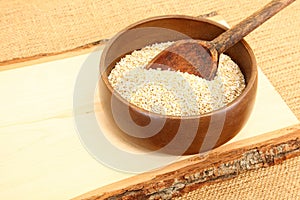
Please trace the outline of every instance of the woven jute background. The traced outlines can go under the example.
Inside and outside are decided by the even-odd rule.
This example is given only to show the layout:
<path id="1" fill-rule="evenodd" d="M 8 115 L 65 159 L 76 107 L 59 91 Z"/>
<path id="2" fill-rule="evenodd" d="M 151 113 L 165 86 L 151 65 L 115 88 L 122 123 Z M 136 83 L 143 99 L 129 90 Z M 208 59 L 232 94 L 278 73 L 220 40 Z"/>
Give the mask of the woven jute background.
<path id="1" fill-rule="evenodd" d="M 191 192 L 187 193 L 181 197 L 175 199 L 180 200 L 188 200 L 203 199 L 207 200 L 244 199 L 242 200 L 249 199 L 294 199 L 292 200 L 300 199 L 300 157 L 295 158 L 284 161 L 284 163 L 267 168 L 261 168 L 257 170 L 244 173 L 240 175 L 236 178 L 229 180 L 225 182 L 216 183 L 211 185 L 205 186 Z"/>
<path id="2" fill-rule="evenodd" d="M 97 0 L 55 0 L 49 1 L 31 0 L 25 1 L 12 0 L 8 1 L 0 1 L 0 70 L 2 65 L 40 56 L 45 56 L 79 48 L 88 44 L 93 44 L 105 38 L 109 38 L 125 27 L 139 20 L 153 16 L 171 14 L 181 14 L 195 16 L 215 11 L 220 15 L 232 26 L 261 7 L 269 1 L 258 0 L 249 1 L 237 0 L 230 1 L 220 0 L 215 1 L 207 0 L 192 0 L 188 1 L 174 0 L 129 1 L 113 0 L 109 1 Z M 291 5 L 246 37 L 256 56 L 258 64 L 285 101 L 300 120 L 300 28 L 300 0 Z M 235 179 L 203 187 L 187 194 L 179 199 L 248 199 L 274 199 L 282 197 L 292 199 L 300 199 L 299 192 L 300 179 L 299 175 L 300 157 L 285 161 L 283 164 L 242 174 Z"/>

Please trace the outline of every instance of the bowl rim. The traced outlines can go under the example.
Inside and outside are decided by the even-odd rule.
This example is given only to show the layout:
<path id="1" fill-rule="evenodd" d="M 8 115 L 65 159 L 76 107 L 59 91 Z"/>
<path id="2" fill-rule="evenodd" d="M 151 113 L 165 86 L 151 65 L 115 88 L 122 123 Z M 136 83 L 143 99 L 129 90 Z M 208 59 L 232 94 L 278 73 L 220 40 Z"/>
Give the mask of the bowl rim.
<path id="1" fill-rule="evenodd" d="M 132 29 L 139 25 L 153 21 L 157 20 L 166 19 L 170 19 L 174 18 L 192 20 L 209 23 L 220 28 L 224 29 L 226 32 L 229 28 L 213 20 L 202 17 L 197 17 L 185 15 L 162 15 L 160 16 L 156 16 L 144 19 L 136 22 L 126 27 L 110 39 L 103 50 L 100 61 L 99 69 L 101 78 L 113 96 L 114 95 L 120 101 L 125 104 L 129 107 L 140 113 L 144 113 L 151 118 L 165 118 L 177 120 L 187 119 L 194 119 L 206 117 L 209 117 L 213 115 L 217 115 L 226 112 L 234 107 L 242 101 L 256 84 L 258 74 L 257 65 L 256 59 L 253 51 L 249 44 L 243 39 L 238 43 L 242 43 L 249 55 L 252 62 L 251 69 L 251 75 L 246 86 L 240 95 L 231 102 L 224 106 L 218 109 L 203 114 L 195 115 L 183 116 L 169 115 L 165 115 L 146 110 L 135 105 L 129 102 L 116 91 L 112 86 L 108 80 L 108 75 L 104 72 L 107 70 L 101 70 L 101 66 L 103 66 L 103 58 L 107 53 L 109 51 L 110 47 L 122 34 L 128 30 Z"/>

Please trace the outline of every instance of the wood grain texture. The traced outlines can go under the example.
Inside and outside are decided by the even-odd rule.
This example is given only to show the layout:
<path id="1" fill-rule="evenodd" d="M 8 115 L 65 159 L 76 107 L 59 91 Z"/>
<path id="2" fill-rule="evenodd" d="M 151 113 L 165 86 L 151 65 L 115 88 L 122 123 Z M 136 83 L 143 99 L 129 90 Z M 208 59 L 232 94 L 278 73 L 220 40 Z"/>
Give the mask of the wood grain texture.
<path id="1" fill-rule="evenodd" d="M 88 199 L 86 200 L 102 199 L 169 199 L 183 194 L 205 185 L 226 180 L 231 179 L 247 171 L 251 171 L 259 168 L 266 167 L 281 163 L 285 160 L 300 155 L 300 123 L 298 125 L 279 130 L 249 139 L 223 146 L 217 149 L 202 155 L 193 157 L 179 162 L 174 165 L 168 166 L 168 172 L 159 175 L 154 172 L 144 175 L 143 174 L 90 192 L 81 196 L 74 199 Z"/>
<path id="2" fill-rule="evenodd" d="M 265 168 L 261 168 L 251 171 L 246 172 L 241 174 L 235 178 L 226 181 L 220 182 L 214 184 L 206 185 L 195 190 L 187 193 L 182 196 L 174 198 L 174 200 L 188 200 L 201 199 L 212 200 L 219 199 L 219 200 L 236 199 L 299 199 L 300 195 L 299 193 L 300 189 L 299 181 L 300 177 L 299 171 L 300 171 L 300 156 L 286 160 L 279 164 Z"/>
<path id="3" fill-rule="evenodd" d="M 98 75 L 99 58 L 101 54 L 101 50 L 92 53 L 34 65 L 0 72 L 1 111 L 0 120 L 0 144 L 1 148 L 0 155 L 0 199 L 18 199 L 27 197 L 31 199 L 69 199 L 97 188 L 126 178 L 135 175 L 114 170 L 99 163 L 87 152 L 80 140 L 74 123 L 73 108 L 73 94 L 76 81 L 82 67 L 91 69 L 88 80 L 97 79 Z M 252 115 L 245 128 L 234 138 L 230 142 L 240 140 L 295 124 L 299 122 L 264 75 L 260 72 L 258 94 Z M 144 180 L 162 173 L 167 173 L 168 169 L 163 169 L 154 174 L 146 173 L 143 179 L 131 179 L 131 184 Z M 89 116 L 93 110 L 85 109 L 87 105 L 83 102 L 81 109 L 83 109 L 82 116 Z M 110 128 L 110 123 L 107 123 L 109 133 L 114 133 L 115 129 Z M 276 107 L 268 102 L 274 102 Z M 181 164 L 173 167 L 183 167 Z M 125 183 L 118 186 L 123 187 Z"/>
<path id="4" fill-rule="evenodd" d="M 213 63 L 212 55 L 208 48 L 202 44 L 197 40 L 193 40 L 183 40 L 177 41 L 166 49 L 153 58 L 146 67 L 146 69 L 151 69 L 149 68 L 155 69 L 159 68 L 163 70 L 170 70 L 184 72 L 198 76 L 204 78 L 208 80 L 212 80 L 215 76 L 217 69 L 217 65 Z"/>

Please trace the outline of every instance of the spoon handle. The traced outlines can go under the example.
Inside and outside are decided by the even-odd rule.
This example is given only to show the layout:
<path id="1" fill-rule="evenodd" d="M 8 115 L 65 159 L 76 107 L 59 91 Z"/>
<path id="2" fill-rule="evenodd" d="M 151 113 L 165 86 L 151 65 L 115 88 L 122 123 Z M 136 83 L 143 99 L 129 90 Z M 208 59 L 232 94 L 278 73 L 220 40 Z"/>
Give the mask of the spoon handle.
<path id="1" fill-rule="evenodd" d="M 284 8 L 296 0 L 273 0 L 261 9 L 256 12 L 233 27 L 220 35 L 212 41 L 210 42 L 217 51 L 219 55 L 220 54 L 224 52 L 242 39 L 252 31 L 266 21 Z"/>

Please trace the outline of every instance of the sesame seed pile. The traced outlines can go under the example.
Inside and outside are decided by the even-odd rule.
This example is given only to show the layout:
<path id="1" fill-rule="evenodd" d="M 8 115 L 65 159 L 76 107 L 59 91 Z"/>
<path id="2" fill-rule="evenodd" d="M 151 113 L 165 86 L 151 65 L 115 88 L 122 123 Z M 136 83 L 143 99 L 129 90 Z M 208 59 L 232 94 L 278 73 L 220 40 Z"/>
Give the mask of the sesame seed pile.
<path id="1" fill-rule="evenodd" d="M 108 77 L 110 83 L 115 90 L 125 99 L 129 102 L 139 107 L 152 112 L 160 114 L 176 116 L 187 116 L 198 115 L 213 111 L 223 107 L 232 101 L 240 95 L 245 87 L 245 82 L 244 77 L 237 64 L 232 61 L 230 57 L 224 54 L 220 54 L 219 64 L 216 76 L 213 80 L 209 81 L 197 76 L 187 73 L 183 73 L 178 71 L 174 71 L 154 69 L 145 69 L 146 65 L 159 53 L 174 42 L 165 42 L 163 43 L 158 43 L 147 46 L 139 50 L 136 50 L 122 58 L 114 67 Z"/>

